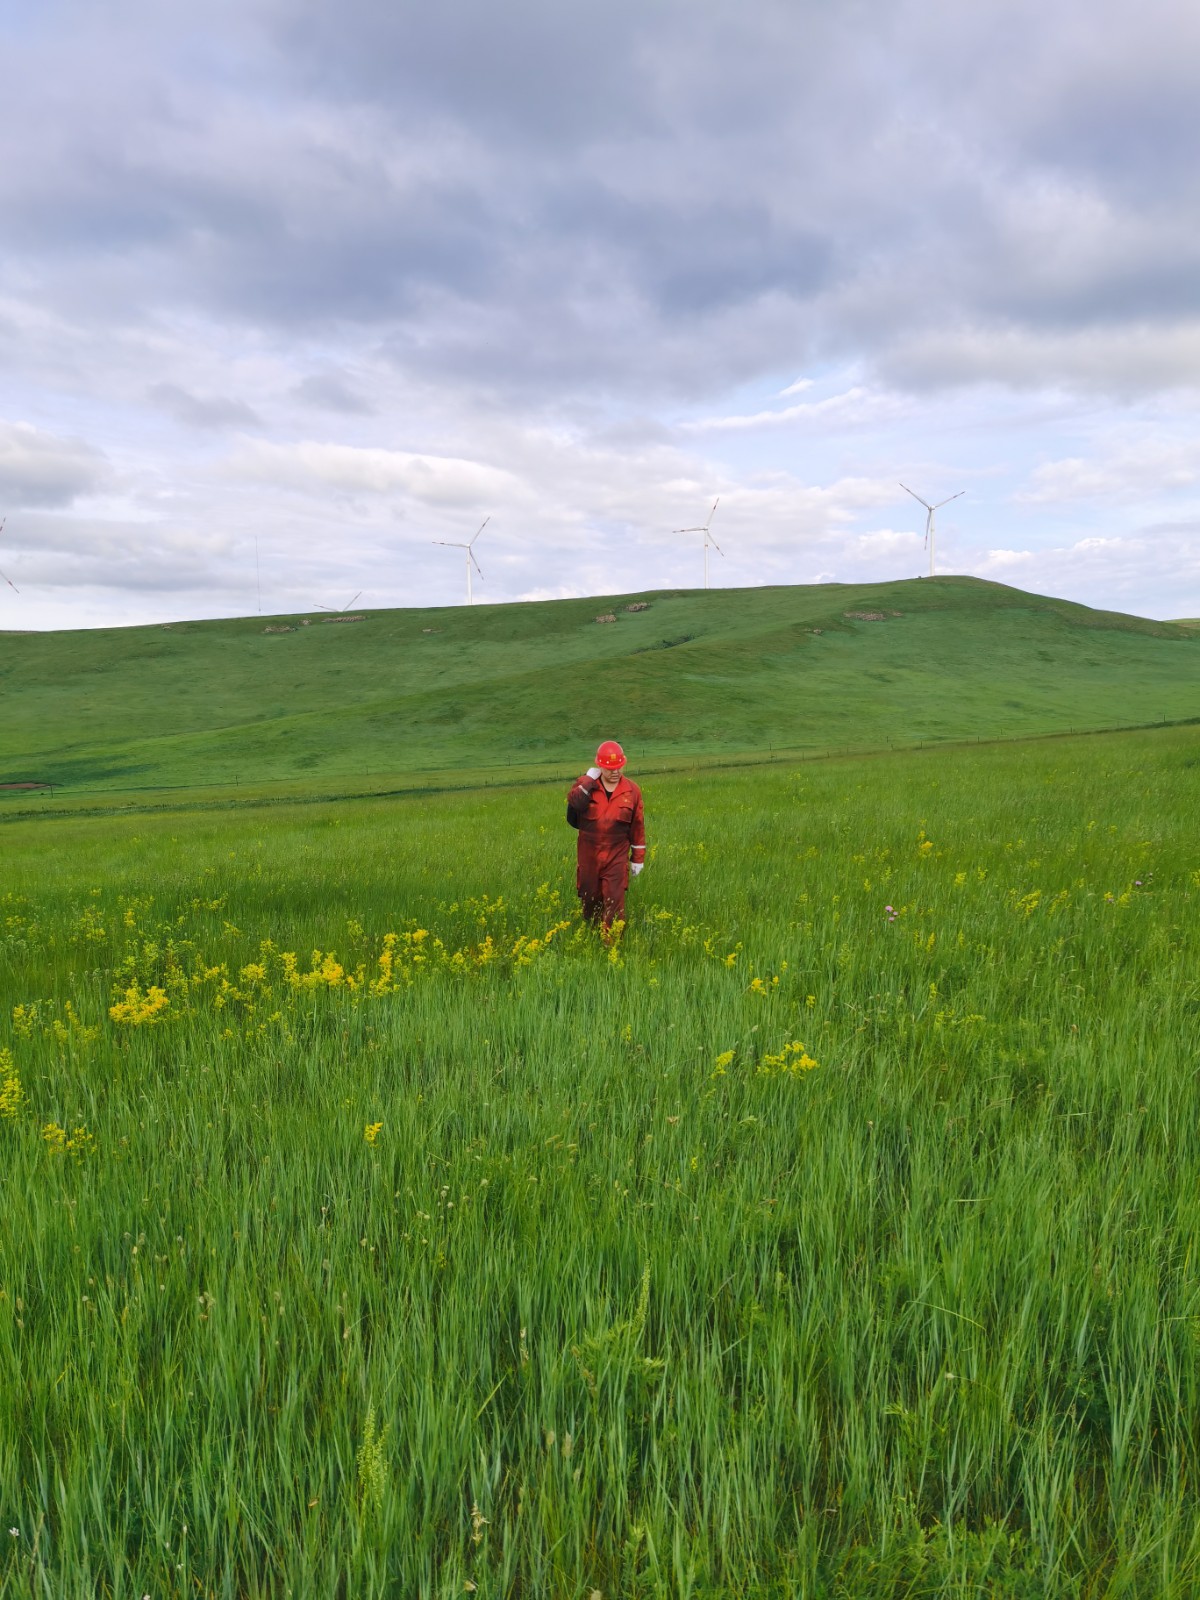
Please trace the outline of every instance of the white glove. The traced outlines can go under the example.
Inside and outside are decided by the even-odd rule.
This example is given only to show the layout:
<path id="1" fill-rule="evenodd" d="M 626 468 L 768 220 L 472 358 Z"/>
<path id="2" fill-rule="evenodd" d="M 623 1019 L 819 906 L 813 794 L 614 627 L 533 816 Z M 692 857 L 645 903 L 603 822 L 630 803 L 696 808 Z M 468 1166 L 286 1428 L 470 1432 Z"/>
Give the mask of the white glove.
<path id="1" fill-rule="evenodd" d="M 601 768 L 594 766 L 588 768 L 586 775 L 595 781 L 601 777 Z"/>
<path id="2" fill-rule="evenodd" d="M 645 864 L 644 862 L 631 862 L 630 867 L 631 875 L 635 877 L 641 873 Z"/>

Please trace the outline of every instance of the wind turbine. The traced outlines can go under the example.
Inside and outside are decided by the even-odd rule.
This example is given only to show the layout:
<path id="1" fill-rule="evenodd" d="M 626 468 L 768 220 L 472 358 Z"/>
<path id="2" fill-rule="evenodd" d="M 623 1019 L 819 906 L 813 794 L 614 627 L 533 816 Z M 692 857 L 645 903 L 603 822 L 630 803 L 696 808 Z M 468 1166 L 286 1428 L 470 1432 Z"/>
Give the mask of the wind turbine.
<path id="1" fill-rule="evenodd" d="M 704 525 L 695 527 L 675 530 L 676 534 L 702 532 L 704 536 L 704 587 L 706 591 L 709 587 L 708 560 L 708 554 L 710 545 L 723 557 L 723 552 L 711 535 L 710 528 L 711 522 L 719 503 L 719 496 L 714 502 Z"/>
<path id="2" fill-rule="evenodd" d="M 342 613 L 348 611 L 351 606 L 360 598 L 363 591 L 359 591 L 343 607 L 331 607 L 318 603 L 315 608 L 337 613 Z"/>
<path id="3" fill-rule="evenodd" d="M 0 577 L 2 577 L 7 585 L 16 593 L 20 592 L 8 577 L 2 572 L 0 572 Z M 6 517 L 0 520 L 0 533 L 2 533 L 7 520 Z"/>
<path id="4" fill-rule="evenodd" d="M 464 549 L 466 557 L 467 604 L 471 606 L 473 602 L 472 585 L 472 565 L 482 578 L 482 572 L 473 553 L 473 546 L 476 541 L 490 520 L 490 515 L 485 518 L 478 531 L 468 543 L 444 541 L 431 541 L 436 544 L 447 547 Z"/>
<path id="5" fill-rule="evenodd" d="M 913 491 L 901 483 L 901 487 L 926 508 L 927 512 L 925 539 L 929 552 L 929 577 L 934 576 L 934 557 L 935 511 L 951 501 L 964 495 L 966 491 L 961 491 L 940 502 L 931 505 Z"/>

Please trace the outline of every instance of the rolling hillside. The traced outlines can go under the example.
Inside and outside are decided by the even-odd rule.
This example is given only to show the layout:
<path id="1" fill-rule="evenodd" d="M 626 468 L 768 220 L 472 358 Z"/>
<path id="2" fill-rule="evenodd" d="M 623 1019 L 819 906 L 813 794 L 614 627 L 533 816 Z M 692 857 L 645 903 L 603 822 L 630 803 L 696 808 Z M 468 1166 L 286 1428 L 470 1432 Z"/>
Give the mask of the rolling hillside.
<path id="1" fill-rule="evenodd" d="M 1200 717 L 1200 636 L 1187 627 L 1097 611 L 976 579 L 951 577 L 880 584 L 667 592 L 609 598 L 445 609 L 370 611 L 352 619 L 263 617 L 123 629 L 0 635 L 0 782 L 44 781 L 75 790 L 278 780 L 579 761 L 600 735 L 618 735 L 638 759 L 853 747 L 1110 727 Z"/>

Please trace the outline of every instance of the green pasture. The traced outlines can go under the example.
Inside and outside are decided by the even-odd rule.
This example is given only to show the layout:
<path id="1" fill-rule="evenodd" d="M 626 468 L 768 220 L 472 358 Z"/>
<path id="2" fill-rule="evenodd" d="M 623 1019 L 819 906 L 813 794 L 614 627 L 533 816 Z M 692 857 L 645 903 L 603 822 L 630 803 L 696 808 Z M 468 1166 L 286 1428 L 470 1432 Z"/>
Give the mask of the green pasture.
<path id="1" fill-rule="evenodd" d="M 1200 637 L 1188 626 L 1117 615 L 975 579 L 950 577 L 882 584 L 672 592 L 540 603 L 362 612 L 355 621 L 324 616 L 237 619 L 148 627 L 0 636 L 0 784 L 31 780 L 57 785 L 69 796 L 170 786 L 280 787 L 487 766 L 504 771 L 569 761 L 606 734 L 619 736 L 642 762 L 748 752 L 835 750 L 1157 724 L 1200 717 Z"/>
<path id="2" fill-rule="evenodd" d="M 623 943 L 609 950 L 573 920 L 571 850 L 560 786 L 216 813 L 15 821 L 0 826 L 0 1185 L 0 1593 L 7 1597 L 614 1596 L 1193 1596 L 1200 1591 L 1200 1083 L 1200 733 L 1184 730 L 648 779 L 650 854 Z"/>

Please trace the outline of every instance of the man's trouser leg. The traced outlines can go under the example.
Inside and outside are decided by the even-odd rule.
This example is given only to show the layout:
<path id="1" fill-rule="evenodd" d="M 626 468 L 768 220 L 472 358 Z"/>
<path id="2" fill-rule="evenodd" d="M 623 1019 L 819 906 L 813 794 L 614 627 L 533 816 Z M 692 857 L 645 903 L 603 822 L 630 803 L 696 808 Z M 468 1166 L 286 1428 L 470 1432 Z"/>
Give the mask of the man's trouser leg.
<path id="1" fill-rule="evenodd" d="M 585 864 L 581 862 L 577 874 L 577 890 L 584 920 L 593 923 L 600 920 L 603 910 L 603 894 L 598 866 L 593 862 Z"/>
<path id="2" fill-rule="evenodd" d="M 598 885 L 581 885 L 578 890 L 582 914 L 585 921 L 596 922 L 601 918 L 604 906 L 603 898 L 599 891 Z"/>
<path id="3" fill-rule="evenodd" d="M 600 885 L 602 904 L 602 926 L 606 932 L 614 921 L 625 922 L 625 899 L 627 880 L 625 864 L 619 866 L 601 875 Z"/>
<path id="4" fill-rule="evenodd" d="M 599 921 L 606 932 L 613 922 L 625 919 L 625 897 L 627 878 L 625 863 L 615 867 L 599 868 L 580 873 L 577 880 L 577 889 L 584 919 L 594 923 Z"/>

